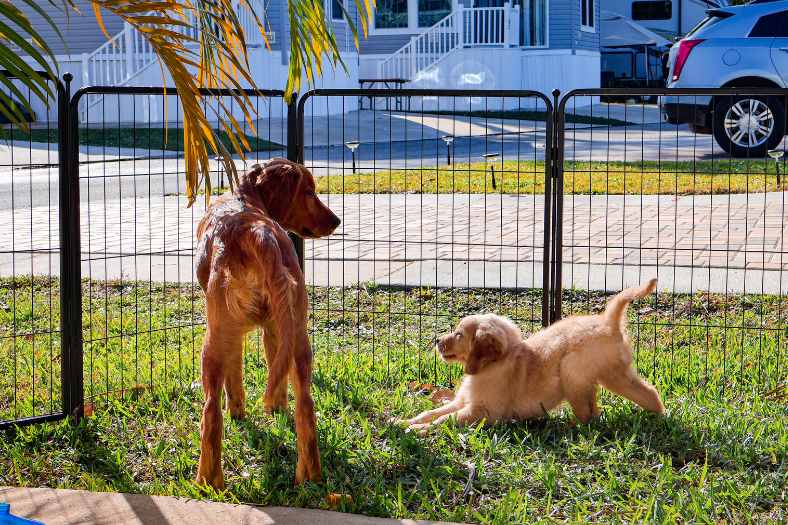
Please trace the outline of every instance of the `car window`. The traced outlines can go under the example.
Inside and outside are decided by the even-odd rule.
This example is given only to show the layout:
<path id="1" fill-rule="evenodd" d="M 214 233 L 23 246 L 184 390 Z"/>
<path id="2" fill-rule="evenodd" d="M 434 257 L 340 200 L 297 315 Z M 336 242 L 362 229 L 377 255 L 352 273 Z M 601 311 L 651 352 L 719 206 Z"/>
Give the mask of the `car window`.
<path id="1" fill-rule="evenodd" d="M 690 38 L 699 31 L 703 29 L 707 29 L 720 22 L 726 18 L 728 18 L 733 15 L 722 12 L 709 12 L 706 17 L 702 20 L 686 34 L 684 38 Z"/>
<path id="2" fill-rule="evenodd" d="M 788 37 L 788 10 L 779 12 L 763 16 L 758 20 L 748 36 L 752 37 Z"/>

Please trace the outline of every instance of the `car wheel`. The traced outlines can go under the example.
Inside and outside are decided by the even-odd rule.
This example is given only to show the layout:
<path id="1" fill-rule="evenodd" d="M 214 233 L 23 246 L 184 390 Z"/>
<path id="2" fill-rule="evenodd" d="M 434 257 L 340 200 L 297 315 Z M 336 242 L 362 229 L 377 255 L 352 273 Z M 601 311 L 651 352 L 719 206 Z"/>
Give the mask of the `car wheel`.
<path id="1" fill-rule="evenodd" d="M 702 126 L 692 123 L 688 123 L 688 127 L 691 132 L 695 134 L 705 134 L 707 135 L 712 133 L 712 130 L 706 126 Z"/>
<path id="2" fill-rule="evenodd" d="M 764 157 L 769 149 L 773 148 L 779 144 L 785 132 L 785 109 L 783 103 L 775 97 L 744 96 L 722 97 L 716 100 L 713 127 L 714 136 L 721 148 L 734 157 L 747 157 L 751 158 Z"/>

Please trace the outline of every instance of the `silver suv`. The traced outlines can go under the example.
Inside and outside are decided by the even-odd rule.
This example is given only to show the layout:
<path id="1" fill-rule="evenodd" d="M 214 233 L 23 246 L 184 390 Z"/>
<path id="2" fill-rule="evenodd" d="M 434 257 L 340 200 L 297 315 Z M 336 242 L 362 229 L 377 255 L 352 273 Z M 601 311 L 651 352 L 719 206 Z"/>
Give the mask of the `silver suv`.
<path id="1" fill-rule="evenodd" d="M 707 10 L 707 16 L 681 40 L 671 48 L 668 61 L 668 88 L 683 88 L 735 87 L 744 88 L 782 88 L 788 86 L 788 0 L 756 0 L 748 5 Z M 780 142 L 786 130 L 786 110 L 784 97 L 747 96 L 745 89 L 742 95 L 711 97 L 668 96 L 662 98 L 662 110 L 667 121 L 674 124 L 687 123 L 697 132 L 713 133 L 718 144 L 731 155 L 748 157 L 763 156 Z"/>

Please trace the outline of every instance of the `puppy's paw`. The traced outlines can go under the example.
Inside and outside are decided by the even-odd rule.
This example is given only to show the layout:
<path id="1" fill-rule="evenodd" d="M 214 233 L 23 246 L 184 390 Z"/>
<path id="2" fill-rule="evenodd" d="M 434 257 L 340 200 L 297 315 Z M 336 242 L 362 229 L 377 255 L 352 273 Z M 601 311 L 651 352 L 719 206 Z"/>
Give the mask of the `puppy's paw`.
<path id="1" fill-rule="evenodd" d="M 430 423 L 416 423 L 410 424 L 407 428 L 406 432 L 412 432 L 422 436 L 426 435 L 429 432 L 431 425 Z"/>

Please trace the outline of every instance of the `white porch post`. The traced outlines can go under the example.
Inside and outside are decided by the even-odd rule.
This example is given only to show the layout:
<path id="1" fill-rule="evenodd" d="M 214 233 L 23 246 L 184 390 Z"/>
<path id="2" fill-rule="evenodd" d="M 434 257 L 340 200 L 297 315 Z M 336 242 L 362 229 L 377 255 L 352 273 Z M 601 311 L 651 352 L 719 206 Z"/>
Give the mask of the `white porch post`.
<path id="1" fill-rule="evenodd" d="M 82 87 L 90 85 L 89 73 L 88 58 L 88 53 L 82 53 L 81 56 L 82 81 Z"/>
<path id="2" fill-rule="evenodd" d="M 500 22 L 503 34 L 501 34 L 504 47 L 508 47 L 510 44 L 510 30 L 509 26 L 511 17 L 511 7 L 509 2 L 505 2 L 503 6 L 502 17 L 501 22 Z"/>
<path id="3" fill-rule="evenodd" d="M 510 23 L 510 41 L 509 43 L 510 47 L 519 47 L 520 43 L 520 5 L 514 5 L 511 10 Z"/>
<path id="4" fill-rule="evenodd" d="M 455 13 L 454 22 L 454 30 L 457 36 L 457 45 L 462 46 L 465 41 L 464 30 L 465 26 L 464 17 L 464 6 L 460 4 L 455 0 L 454 3 L 453 9 Z"/>
<path id="5" fill-rule="evenodd" d="M 126 73 L 125 78 L 129 78 L 134 72 L 134 67 L 135 53 L 133 37 L 133 30 L 129 24 L 125 21 L 124 26 L 124 36 L 125 58 Z"/>
<path id="6" fill-rule="evenodd" d="M 410 45 L 410 76 L 409 80 L 413 81 L 416 77 L 417 71 L 417 58 L 416 54 L 417 40 L 417 36 L 411 36 Z"/>

